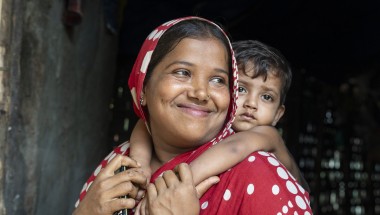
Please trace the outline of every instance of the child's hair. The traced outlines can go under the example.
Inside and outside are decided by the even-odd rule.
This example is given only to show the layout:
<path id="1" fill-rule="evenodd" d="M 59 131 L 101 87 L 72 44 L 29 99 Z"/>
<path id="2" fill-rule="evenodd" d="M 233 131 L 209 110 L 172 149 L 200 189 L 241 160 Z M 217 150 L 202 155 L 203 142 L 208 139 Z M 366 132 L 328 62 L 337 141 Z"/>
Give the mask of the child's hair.
<path id="1" fill-rule="evenodd" d="M 276 49 L 261 42 L 253 40 L 246 40 L 242 41 L 233 42 L 232 44 L 235 54 L 236 59 L 239 69 L 243 71 L 247 75 L 246 71 L 249 71 L 247 67 L 250 63 L 253 64 L 253 75 L 250 77 L 253 78 L 263 76 L 265 82 L 269 73 L 272 73 L 281 79 L 281 104 L 284 104 L 286 96 L 291 84 L 292 74 L 291 69 L 288 62 L 284 56 Z"/>

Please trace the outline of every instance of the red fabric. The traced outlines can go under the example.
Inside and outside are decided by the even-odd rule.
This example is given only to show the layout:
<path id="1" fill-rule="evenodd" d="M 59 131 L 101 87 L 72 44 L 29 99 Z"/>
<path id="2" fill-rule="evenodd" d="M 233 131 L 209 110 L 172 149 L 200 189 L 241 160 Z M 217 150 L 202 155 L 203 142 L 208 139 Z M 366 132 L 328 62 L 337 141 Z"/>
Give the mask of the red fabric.
<path id="1" fill-rule="evenodd" d="M 299 186 L 291 175 L 285 168 L 273 155 L 263 152 L 251 153 L 249 157 L 229 170 L 220 175 L 220 182 L 208 190 L 200 200 L 201 208 L 201 214 L 257 214 L 261 215 L 266 214 L 292 214 L 306 215 L 312 213 L 309 204 L 308 194 Z M 129 84 L 134 100 L 134 107 L 139 117 L 145 120 L 145 114 L 142 109 L 139 100 L 145 76 L 146 68 L 150 60 L 151 54 L 155 48 L 158 41 L 163 32 L 172 26 L 181 21 L 189 19 L 201 19 L 197 17 L 186 17 L 179 19 L 170 21 L 160 26 L 151 33 L 145 41 L 136 61 L 129 80 Z M 234 133 L 230 128 L 236 110 L 237 88 L 237 69 L 235 58 L 232 56 L 233 62 L 230 89 L 231 101 L 229 109 L 229 114 L 224 127 L 220 133 L 214 139 L 207 143 L 192 151 L 179 155 L 165 164 L 152 175 L 151 181 L 154 181 L 163 171 L 172 169 L 180 163 L 184 162 L 189 163 L 195 159 L 211 146 Z M 118 154 L 129 155 L 129 143 L 124 143 L 116 148 L 104 159 L 85 184 L 80 194 L 80 197 L 76 205 L 76 207 L 85 196 L 88 189 L 102 168 L 106 166 L 110 160 Z"/>

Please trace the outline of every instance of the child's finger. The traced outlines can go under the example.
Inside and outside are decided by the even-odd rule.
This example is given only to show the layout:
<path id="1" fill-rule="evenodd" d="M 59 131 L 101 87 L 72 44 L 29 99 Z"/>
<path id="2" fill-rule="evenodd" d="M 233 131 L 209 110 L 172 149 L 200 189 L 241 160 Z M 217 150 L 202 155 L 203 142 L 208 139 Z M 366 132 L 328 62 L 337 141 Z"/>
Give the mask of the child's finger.
<path id="1" fill-rule="evenodd" d="M 218 183 L 220 180 L 218 176 L 213 176 L 206 179 L 200 183 L 196 186 L 197 196 L 199 198 L 201 198 L 204 193 L 212 186 Z"/>

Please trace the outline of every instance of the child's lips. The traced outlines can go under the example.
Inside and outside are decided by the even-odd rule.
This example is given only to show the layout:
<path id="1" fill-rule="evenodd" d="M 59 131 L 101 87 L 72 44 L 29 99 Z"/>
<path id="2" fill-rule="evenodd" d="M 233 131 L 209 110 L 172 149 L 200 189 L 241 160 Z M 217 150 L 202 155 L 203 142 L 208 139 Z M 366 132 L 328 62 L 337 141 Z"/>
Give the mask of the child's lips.
<path id="1" fill-rule="evenodd" d="M 241 114 L 241 117 L 246 120 L 255 120 L 255 118 L 253 114 L 248 113 L 245 113 Z"/>

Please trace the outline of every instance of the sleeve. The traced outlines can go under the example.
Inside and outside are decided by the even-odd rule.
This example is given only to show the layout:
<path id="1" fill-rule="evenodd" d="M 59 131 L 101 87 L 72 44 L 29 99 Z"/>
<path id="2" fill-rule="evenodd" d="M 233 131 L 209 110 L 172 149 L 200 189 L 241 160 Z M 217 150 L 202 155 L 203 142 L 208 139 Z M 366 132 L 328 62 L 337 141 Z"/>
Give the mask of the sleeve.
<path id="1" fill-rule="evenodd" d="M 220 182 L 210 191 L 211 193 L 207 192 L 201 200 L 201 214 L 258 214 L 256 215 L 269 214 L 277 215 L 284 214 L 291 214 L 308 215 L 313 214 L 310 205 L 309 194 L 301 187 L 287 169 L 275 158 L 273 154 L 264 152 L 254 152 L 244 160 L 230 170 L 220 176 Z"/>
<path id="2" fill-rule="evenodd" d="M 119 154 L 126 155 L 129 153 L 129 142 L 126 142 L 118 146 L 110 153 L 104 158 L 95 170 L 91 175 L 83 186 L 82 190 L 80 192 L 79 198 L 76 203 L 74 208 L 78 207 L 78 206 L 83 199 L 85 197 L 88 190 L 91 186 L 93 182 L 94 181 L 101 170 L 101 169 L 105 168 L 110 161 L 117 155 Z"/>

